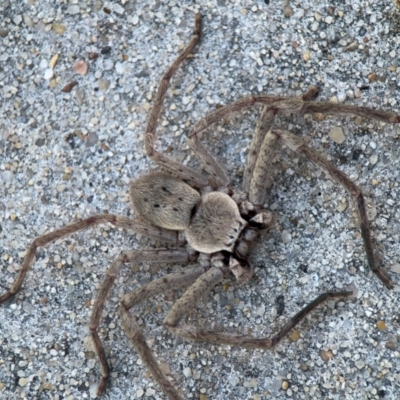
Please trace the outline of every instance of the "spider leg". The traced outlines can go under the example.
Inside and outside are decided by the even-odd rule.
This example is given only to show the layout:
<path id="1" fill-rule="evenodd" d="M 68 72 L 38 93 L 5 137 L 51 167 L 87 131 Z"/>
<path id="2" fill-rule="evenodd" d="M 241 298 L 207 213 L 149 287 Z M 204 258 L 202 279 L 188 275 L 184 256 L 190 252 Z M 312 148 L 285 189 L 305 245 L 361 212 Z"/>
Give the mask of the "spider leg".
<path id="1" fill-rule="evenodd" d="M 249 193 L 254 170 L 259 154 L 263 154 L 261 147 L 265 137 L 269 130 L 272 128 L 275 116 L 279 109 L 279 104 L 264 107 L 257 123 L 253 139 L 252 139 L 247 159 L 247 163 L 245 168 L 242 188 L 244 192 Z M 319 94 L 319 88 L 315 86 L 311 86 L 306 93 L 299 97 L 304 101 L 309 101 L 314 99 Z M 272 148 L 269 156 L 273 157 Z"/>
<path id="2" fill-rule="evenodd" d="M 189 137 L 197 135 L 213 124 L 225 118 L 233 113 L 245 110 L 257 104 L 263 104 L 271 107 L 272 106 L 277 108 L 278 112 L 289 113 L 298 113 L 302 114 L 309 113 L 321 113 L 337 115 L 356 115 L 370 119 L 374 119 L 389 123 L 400 123 L 400 115 L 393 112 L 371 109 L 371 108 L 325 102 L 319 102 L 280 96 L 259 95 L 255 96 L 247 96 L 216 110 L 198 121 L 192 128 L 190 132 Z"/>
<path id="3" fill-rule="evenodd" d="M 355 184 L 342 172 L 329 163 L 328 161 L 315 150 L 305 145 L 303 140 L 294 135 L 284 131 L 278 130 L 271 130 L 272 134 L 276 136 L 279 140 L 296 153 L 302 154 L 304 156 L 315 165 L 323 170 L 334 180 L 347 190 L 356 202 L 358 209 L 361 227 L 361 232 L 369 265 L 371 269 L 386 286 L 390 289 L 394 288 L 393 283 L 387 275 L 385 271 L 379 268 L 376 261 L 371 240 L 370 229 L 366 210 L 364 197 L 360 188 Z"/>
<path id="4" fill-rule="evenodd" d="M 147 344 L 142 331 L 135 317 L 129 313 L 129 309 L 135 305 L 156 295 L 163 293 L 167 291 L 181 289 L 186 287 L 195 281 L 199 276 L 205 272 L 205 266 L 201 266 L 183 271 L 184 272 L 173 273 L 149 283 L 124 296 L 121 302 L 121 315 L 123 328 L 126 334 L 131 340 L 136 350 L 143 361 L 168 398 L 174 400 L 181 400 L 183 399 L 175 388 L 165 375 L 158 363 L 152 351 Z"/>
<path id="5" fill-rule="evenodd" d="M 171 332 L 186 339 L 194 341 L 203 341 L 218 344 L 224 344 L 250 348 L 257 348 L 270 349 L 280 342 L 288 333 L 292 329 L 310 312 L 329 298 L 349 297 L 354 293 L 350 292 L 331 292 L 325 293 L 319 296 L 305 307 L 287 322 L 283 328 L 276 335 L 271 338 L 256 338 L 249 335 L 239 335 L 197 327 L 193 325 L 188 325 L 181 322 L 182 319 L 193 306 L 214 286 L 222 280 L 223 274 L 220 267 L 213 267 L 199 278 L 183 295 L 175 304 L 164 320 L 164 323 Z"/>
<path id="6" fill-rule="evenodd" d="M 110 291 L 123 266 L 128 263 L 137 262 L 158 262 L 162 261 L 167 262 L 189 262 L 190 256 L 185 249 L 156 249 L 154 250 L 133 250 L 122 253 L 113 263 L 107 271 L 105 278 L 95 300 L 89 326 L 90 334 L 93 341 L 94 347 L 100 363 L 102 377 L 97 390 L 97 395 L 100 396 L 104 393 L 109 375 L 109 368 L 103 345 L 97 331 L 100 323 L 101 317 L 105 302 Z M 168 278 L 160 278 L 162 280 Z"/>
<path id="7" fill-rule="evenodd" d="M 150 159 L 163 168 L 170 171 L 190 185 L 198 188 L 202 188 L 208 185 L 207 179 L 200 174 L 190 168 L 183 165 L 162 154 L 155 149 L 156 133 L 157 121 L 161 112 L 164 99 L 172 77 L 175 72 L 197 44 L 200 38 L 201 30 L 201 18 L 200 14 L 196 14 L 195 19 L 195 26 L 193 35 L 190 42 L 176 60 L 172 64 L 162 78 L 159 85 L 153 107 L 150 114 L 148 121 L 144 140 L 145 144 L 145 150 Z"/>
<path id="8" fill-rule="evenodd" d="M 249 191 L 249 200 L 252 204 L 261 205 L 265 202 L 265 198 L 267 193 L 267 187 L 269 186 L 271 175 L 271 167 L 276 151 L 276 146 L 279 139 L 268 130 L 260 147 L 259 154 L 256 161 L 251 179 Z"/>
<path id="9" fill-rule="evenodd" d="M 160 228 L 132 220 L 125 217 L 109 214 L 100 214 L 88 218 L 68 225 L 62 228 L 36 238 L 31 244 L 27 251 L 26 255 L 16 280 L 8 291 L 0 296 L 0 303 L 4 302 L 16 294 L 20 289 L 31 264 L 33 263 L 37 248 L 42 247 L 54 241 L 78 232 L 101 224 L 110 223 L 117 227 L 128 229 L 165 242 L 171 242 L 179 245 L 178 232 Z"/>
<path id="10" fill-rule="evenodd" d="M 197 157 L 202 163 L 206 170 L 212 177 L 216 188 L 225 188 L 230 186 L 230 180 L 223 169 L 219 164 L 212 154 L 208 151 L 202 143 L 197 135 L 188 137 L 188 143 L 190 147 Z"/>

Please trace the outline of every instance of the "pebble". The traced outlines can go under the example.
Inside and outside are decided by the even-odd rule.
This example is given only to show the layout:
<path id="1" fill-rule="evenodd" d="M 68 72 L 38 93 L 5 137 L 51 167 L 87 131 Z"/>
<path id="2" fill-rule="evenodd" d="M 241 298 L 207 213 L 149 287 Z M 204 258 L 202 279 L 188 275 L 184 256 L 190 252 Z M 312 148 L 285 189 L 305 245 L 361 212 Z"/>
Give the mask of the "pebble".
<path id="1" fill-rule="evenodd" d="M 363 361 L 359 360 L 355 362 L 356 367 L 360 370 L 364 368 L 365 364 Z"/>
<path id="2" fill-rule="evenodd" d="M 74 15 L 79 13 L 80 11 L 80 9 L 78 5 L 71 5 L 67 8 L 66 13 L 69 14 Z"/>
<path id="3" fill-rule="evenodd" d="M 341 103 L 345 102 L 345 101 L 347 97 L 345 92 L 339 92 L 337 95 L 338 102 Z"/>
<path id="4" fill-rule="evenodd" d="M 61 92 L 68 93 L 70 93 L 75 86 L 79 84 L 75 81 L 74 81 L 67 83 L 61 90 Z"/>
<path id="5" fill-rule="evenodd" d="M 108 59 L 106 60 L 104 60 L 104 65 L 103 67 L 105 71 L 113 70 L 114 68 L 114 62 L 112 60 Z"/>
<path id="6" fill-rule="evenodd" d="M 78 88 L 75 92 L 75 97 L 78 105 L 82 105 L 84 101 L 85 96 L 85 92 L 83 88 Z"/>
<path id="7" fill-rule="evenodd" d="M 381 320 L 377 322 L 376 325 L 379 330 L 382 331 L 386 330 L 386 325 L 384 321 Z"/>
<path id="8" fill-rule="evenodd" d="M 359 46 L 358 42 L 354 42 L 350 44 L 344 47 L 343 47 L 342 51 L 345 52 L 349 52 L 357 50 Z"/>
<path id="9" fill-rule="evenodd" d="M 290 243 L 292 239 L 292 237 L 288 230 L 283 230 L 281 235 L 282 239 L 282 242 L 286 244 Z"/>
<path id="10" fill-rule="evenodd" d="M 378 81 L 379 78 L 377 74 L 375 73 L 370 73 L 367 77 L 370 82 L 374 82 Z"/>
<path id="11" fill-rule="evenodd" d="M 88 65 L 85 60 L 81 59 L 81 60 L 76 61 L 73 67 L 73 71 L 78 74 L 83 76 L 87 74 L 88 70 Z"/>
<path id="12" fill-rule="evenodd" d="M 31 28 L 34 27 L 34 24 L 32 19 L 28 14 L 24 13 L 23 16 L 23 20 L 26 25 Z"/>
<path id="13" fill-rule="evenodd" d="M 133 25 L 137 25 L 139 22 L 139 17 L 136 13 L 132 18 L 132 23 Z"/>
<path id="14" fill-rule="evenodd" d="M 54 72 L 52 68 L 47 68 L 49 69 L 46 69 L 43 76 L 45 80 L 49 80 L 53 78 L 54 76 Z"/>
<path id="15" fill-rule="evenodd" d="M 29 381 L 25 378 L 20 378 L 18 381 L 18 385 L 22 387 L 24 387 L 28 382 Z"/>
<path id="16" fill-rule="evenodd" d="M 99 79 L 97 82 L 97 84 L 100 90 L 103 91 L 107 91 L 108 87 L 109 87 L 110 83 L 108 80 L 104 79 Z"/>
<path id="17" fill-rule="evenodd" d="M 388 337 L 388 339 L 385 345 L 386 348 L 392 351 L 396 351 L 398 347 L 398 340 L 396 336 L 391 334 L 389 334 Z"/>
<path id="18" fill-rule="evenodd" d="M 117 3 L 114 3 L 112 7 L 113 11 L 118 14 L 121 15 L 125 12 L 125 10 L 122 6 Z"/>
<path id="19" fill-rule="evenodd" d="M 51 59 L 49 65 L 50 68 L 54 69 L 54 67 L 55 67 L 57 63 L 59 58 L 59 54 L 55 54 Z"/>
<path id="20" fill-rule="evenodd" d="M 392 271 L 397 273 L 400 274 L 400 263 L 394 263 L 396 264 L 392 265 L 391 269 Z"/>
<path id="21" fill-rule="evenodd" d="M 340 202 L 340 203 L 337 208 L 336 208 L 338 212 L 344 212 L 347 208 L 347 202 Z"/>
<path id="22" fill-rule="evenodd" d="M 290 337 L 293 342 L 297 342 L 300 338 L 300 332 L 296 329 L 291 332 Z"/>
<path id="23" fill-rule="evenodd" d="M 340 144 L 344 142 L 346 138 L 341 127 L 335 127 L 331 129 L 328 134 L 329 138 L 336 143 Z"/>
<path id="24" fill-rule="evenodd" d="M 375 153 L 373 156 L 372 154 L 369 158 L 369 161 L 371 165 L 375 165 L 376 164 L 378 160 L 378 157 Z"/>
<path id="25" fill-rule="evenodd" d="M 55 33 L 60 35 L 64 34 L 66 29 L 65 25 L 57 23 L 53 23 L 52 27 Z"/>
<path id="26" fill-rule="evenodd" d="M 89 147 L 93 146 L 97 143 L 99 139 L 97 134 L 94 132 L 90 132 L 88 136 L 86 142 L 86 146 Z"/>
<path id="27" fill-rule="evenodd" d="M 17 25 L 18 25 L 22 22 L 22 18 L 21 15 L 17 15 L 13 18 L 13 22 Z"/>
<path id="28" fill-rule="evenodd" d="M 124 74 L 125 70 L 125 64 L 120 62 L 117 62 L 115 65 L 115 69 L 118 74 Z"/>
<path id="29" fill-rule="evenodd" d="M 0 37 L 3 38 L 7 37 L 7 36 L 9 32 L 9 30 L 5 28 L 0 28 Z"/>

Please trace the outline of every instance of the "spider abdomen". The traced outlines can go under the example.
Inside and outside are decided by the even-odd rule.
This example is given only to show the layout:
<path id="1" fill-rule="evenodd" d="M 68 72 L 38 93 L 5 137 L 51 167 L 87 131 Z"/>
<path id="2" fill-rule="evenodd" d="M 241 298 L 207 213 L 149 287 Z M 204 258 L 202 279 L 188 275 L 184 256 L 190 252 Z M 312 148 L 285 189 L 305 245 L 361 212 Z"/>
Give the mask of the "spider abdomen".
<path id="1" fill-rule="evenodd" d="M 131 182 L 130 189 L 130 197 L 134 209 L 140 217 L 159 227 L 174 230 L 185 230 L 189 225 L 191 217 L 196 207 L 200 200 L 200 194 L 194 189 L 184 182 L 165 173 L 155 172 L 143 176 Z"/>

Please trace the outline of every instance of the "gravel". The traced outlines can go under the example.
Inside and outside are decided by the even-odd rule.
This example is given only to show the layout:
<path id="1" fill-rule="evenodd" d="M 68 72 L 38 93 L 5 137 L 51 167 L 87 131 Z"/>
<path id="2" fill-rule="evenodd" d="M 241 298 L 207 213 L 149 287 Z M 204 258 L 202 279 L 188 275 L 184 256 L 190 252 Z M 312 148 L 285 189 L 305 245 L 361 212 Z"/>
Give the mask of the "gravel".
<path id="1" fill-rule="evenodd" d="M 400 112 L 399 99 L 400 12 L 391 0 L 325 2 L 311 1 L 241 1 L 209 0 L 200 7 L 191 2 L 159 1 L 23 1 L 1 0 L 0 11 L 0 80 L 1 100 L 0 147 L 0 285 L 2 292 L 13 283 L 26 249 L 35 237 L 96 213 L 131 215 L 128 193 L 129 181 L 154 167 L 143 151 L 143 135 L 160 77 L 190 38 L 194 12 L 200 10 L 203 16 L 203 38 L 192 56 L 174 76 L 159 126 L 158 148 L 166 150 L 173 159 L 199 167 L 185 140 L 191 126 L 204 115 L 247 94 L 298 95 L 313 83 L 321 87 L 320 99 Z M 172 336 L 161 323 L 177 295 L 165 294 L 135 309 L 152 350 L 189 399 L 398 399 L 400 391 L 400 321 L 399 316 L 400 248 L 399 127 L 353 117 L 281 116 L 277 124 L 304 138 L 359 185 L 365 192 L 377 256 L 396 284 L 391 292 L 368 270 L 354 207 L 346 192 L 297 155 L 282 150 L 276 158 L 267 204 L 278 216 L 277 226 L 263 240 L 254 255 L 255 277 L 248 285 L 238 288 L 231 283 L 217 286 L 189 315 L 191 324 L 260 336 L 272 335 L 304 305 L 326 290 L 353 290 L 356 298 L 331 303 L 317 309 L 272 351 L 250 350 L 190 342 Z M 36 260 L 19 294 L 0 308 L 0 398 L 5 399 L 93 399 L 101 372 L 88 336 L 88 325 L 92 304 L 108 266 L 123 250 L 158 246 L 145 238 L 104 225 L 38 249 Z M 134 264 L 123 271 L 108 301 L 100 329 L 112 371 L 105 399 L 165 399 L 122 331 L 117 305 L 123 294 L 179 266 Z M 203 134 L 203 141 L 219 159 L 237 187 L 241 181 L 249 145 L 260 110 L 256 108 L 242 115 L 232 115 Z"/>

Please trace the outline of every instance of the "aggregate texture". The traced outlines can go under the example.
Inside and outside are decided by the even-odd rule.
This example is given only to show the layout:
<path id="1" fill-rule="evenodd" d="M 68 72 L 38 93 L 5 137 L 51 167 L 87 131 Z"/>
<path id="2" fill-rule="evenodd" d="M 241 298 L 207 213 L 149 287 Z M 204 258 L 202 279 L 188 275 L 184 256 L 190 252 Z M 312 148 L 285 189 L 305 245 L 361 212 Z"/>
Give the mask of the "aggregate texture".
<path id="1" fill-rule="evenodd" d="M 104 212 L 132 216 L 128 194 L 129 181 L 154 167 L 142 150 L 147 117 L 161 76 L 191 37 L 195 12 L 203 14 L 203 35 L 199 45 L 173 78 L 160 121 L 157 145 L 175 159 L 200 168 L 185 140 L 192 124 L 213 110 L 249 94 L 299 95 L 311 84 L 321 86 L 320 99 L 400 112 L 400 11 L 391 0 L 293 1 L 176 1 L 2 0 L 0 6 L 0 286 L 2 293 L 12 284 L 29 243 L 37 236 L 88 216 Z M 165 293 L 135 309 L 152 350 L 189 399 L 229 400 L 238 399 L 398 399 L 400 395 L 400 208 L 400 127 L 352 117 L 324 117 L 307 115 L 279 118 L 277 125 L 305 138 L 361 187 L 366 195 L 374 243 L 381 261 L 396 284 L 391 292 L 368 269 L 353 204 L 346 192 L 305 160 L 283 149 L 275 159 L 267 204 L 278 216 L 277 225 L 263 240 L 254 253 L 255 276 L 248 285 L 237 288 L 233 281 L 216 287 L 187 317 L 195 324 L 265 336 L 275 334 L 288 318 L 319 294 L 328 290 L 355 290 L 354 300 L 331 302 L 317 309 L 273 351 L 249 350 L 188 342 L 172 336 L 161 323 L 179 293 Z M 20 293 L 0 308 L 0 398 L 5 399 L 94 399 L 100 372 L 88 335 L 88 323 L 94 299 L 108 266 L 124 249 L 161 247 L 143 237 L 104 225 L 41 248 Z M 165 399 L 122 332 L 117 305 L 122 295 L 181 266 L 134 264 L 124 269 L 106 305 L 100 330 L 113 371 L 104 399 Z M 243 114 L 234 115 L 207 130 L 201 137 L 239 187 L 246 159 L 260 108 L 256 107 Z"/>

